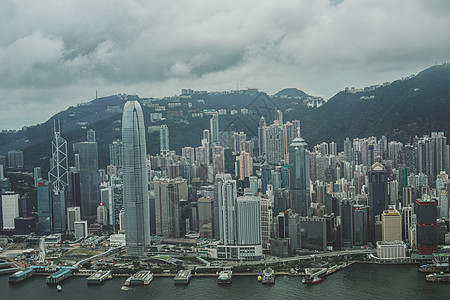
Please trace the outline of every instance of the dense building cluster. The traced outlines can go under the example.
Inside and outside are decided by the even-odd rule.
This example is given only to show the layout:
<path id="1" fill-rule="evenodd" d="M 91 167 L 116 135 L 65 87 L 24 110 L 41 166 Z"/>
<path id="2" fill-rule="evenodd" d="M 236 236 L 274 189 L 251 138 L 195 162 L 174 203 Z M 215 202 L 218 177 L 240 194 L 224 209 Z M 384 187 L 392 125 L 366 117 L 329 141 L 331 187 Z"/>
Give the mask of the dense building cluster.
<path id="1" fill-rule="evenodd" d="M 123 111 L 121 140 L 112 141 L 109 147 L 110 164 L 104 169 L 99 170 L 97 144 L 94 130 L 87 130 L 87 141 L 73 144 L 74 166 L 68 166 L 67 143 L 61 136 L 59 128 L 55 126 L 50 169 L 47 180 L 43 179 L 39 167 L 34 170 L 35 185 L 37 189 L 37 214 L 33 214 L 27 202 L 11 189 L 8 178 L 4 178 L 4 169 L 23 166 L 23 154 L 19 151 L 9 151 L 6 165 L 6 157 L 0 156 L 0 181 L 2 190 L 0 224 L 3 231 L 36 232 L 40 234 L 69 233 L 83 239 L 90 232 L 104 228 L 126 236 L 127 255 L 144 257 L 152 236 L 162 236 L 169 239 L 202 238 L 207 242 L 203 251 L 213 259 L 250 260 L 262 258 L 264 251 L 277 256 L 284 256 L 301 251 L 320 251 L 374 247 L 378 244 L 382 258 L 395 249 L 396 256 L 404 256 L 407 250 L 413 255 L 429 255 L 438 251 L 438 246 L 450 242 L 448 193 L 450 189 L 450 152 L 445 135 L 441 132 L 414 138 L 411 145 L 389 140 L 384 136 L 346 139 L 341 150 L 336 142 L 322 143 L 310 148 L 301 136 L 299 120 L 283 121 L 283 112 L 277 111 L 273 124 L 267 124 L 265 117 L 260 118 L 256 136 L 242 131 L 220 130 L 220 112 L 211 109 L 204 113 L 210 118 L 210 127 L 203 130 L 197 147 L 184 147 L 179 154 L 170 149 L 168 126 L 162 124 L 159 129 L 160 154 L 153 156 L 146 154 L 146 143 L 159 143 L 153 140 L 146 142 L 146 132 L 141 107 L 137 101 L 128 101 Z"/>

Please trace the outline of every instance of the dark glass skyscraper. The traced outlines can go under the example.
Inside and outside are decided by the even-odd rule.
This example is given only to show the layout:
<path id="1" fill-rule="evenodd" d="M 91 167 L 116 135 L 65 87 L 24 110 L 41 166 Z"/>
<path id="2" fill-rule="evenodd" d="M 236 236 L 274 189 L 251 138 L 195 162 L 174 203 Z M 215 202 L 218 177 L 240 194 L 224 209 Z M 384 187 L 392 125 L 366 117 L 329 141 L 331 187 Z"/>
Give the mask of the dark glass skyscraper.
<path id="1" fill-rule="evenodd" d="M 98 151 L 97 142 L 89 141 L 73 144 L 74 153 L 78 155 L 79 161 L 75 163 L 80 176 L 80 194 L 81 218 L 84 220 L 88 220 L 89 223 L 93 223 L 97 216 L 97 208 L 100 203 L 99 188 L 99 182 L 100 180 L 98 170 Z"/>
<path id="2" fill-rule="evenodd" d="M 290 198 L 291 208 L 301 216 L 307 216 L 310 205 L 310 184 L 309 161 L 309 153 L 306 148 L 307 144 L 302 138 L 298 137 L 293 140 L 289 147 L 289 178 Z"/>
<path id="3" fill-rule="evenodd" d="M 150 241 L 150 213 L 148 187 L 148 175 L 146 161 L 146 149 L 145 130 L 143 113 L 140 104 L 136 101 L 128 101 L 125 105 L 123 112 L 122 125 L 122 140 L 123 146 L 122 150 L 123 156 L 123 191 L 125 215 L 126 252 L 128 256 L 140 257 L 144 256 L 144 252 Z"/>
<path id="4" fill-rule="evenodd" d="M 369 201 L 370 213 L 371 235 L 372 240 L 374 241 L 375 235 L 375 215 L 381 215 L 384 210 L 388 209 L 389 198 L 388 197 L 388 185 L 387 179 L 388 175 L 385 166 L 377 162 L 371 166 L 368 176 L 369 178 Z"/>

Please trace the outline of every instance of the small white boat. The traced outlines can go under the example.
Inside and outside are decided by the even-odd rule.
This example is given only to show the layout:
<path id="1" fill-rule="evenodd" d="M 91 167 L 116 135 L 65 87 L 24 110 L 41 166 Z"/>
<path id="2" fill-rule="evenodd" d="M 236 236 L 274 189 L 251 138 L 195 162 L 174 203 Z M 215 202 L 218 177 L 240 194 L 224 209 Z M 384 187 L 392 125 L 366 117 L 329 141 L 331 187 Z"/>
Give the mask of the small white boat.
<path id="1" fill-rule="evenodd" d="M 62 292 L 62 288 L 61 285 L 58 284 L 56 288 L 58 292 Z"/>

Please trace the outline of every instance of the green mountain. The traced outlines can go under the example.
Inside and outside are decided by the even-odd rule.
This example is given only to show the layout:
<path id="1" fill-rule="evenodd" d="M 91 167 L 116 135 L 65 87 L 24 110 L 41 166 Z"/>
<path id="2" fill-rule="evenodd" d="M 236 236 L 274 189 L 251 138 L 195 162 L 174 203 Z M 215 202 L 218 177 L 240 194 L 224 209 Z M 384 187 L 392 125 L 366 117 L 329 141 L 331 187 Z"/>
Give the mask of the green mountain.
<path id="1" fill-rule="evenodd" d="M 40 165 L 44 174 L 48 169 L 54 120 L 61 120 L 61 135 L 68 141 L 69 161 L 73 165 L 72 143 L 86 140 L 86 129 L 95 129 L 99 147 L 99 167 L 104 168 L 109 162 L 108 144 L 121 137 L 121 110 L 126 100 L 139 99 L 143 108 L 146 126 L 169 125 L 170 148 L 180 153 L 183 146 L 199 146 L 203 129 L 209 128 L 208 109 L 226 109 L 228 114 L 219 116 L 221 130 L 246 131 L 248 139 L 256 135 L 260 116 L 264 116 L 269 125 L 275 118 L 277 109 L 284 111 L 284 120 L 300 119 L 301 123 L 301 134 L 311 148 L 317 143 L 334 141 L 341 145 L 345 138 L 376 136 L 386 135 L 390 139 L 409 143 L 415 135 L 429 134 L 433 131 L 443 131 L 448 137 L 450 130 L 450 65 L 436 65 L 421 72 L 415 76 L 379 86 L 373 86 L 358 90 L 345 90 L 338 93 L 330 99 L 320 108 L 307 108 L 301 99 L 305 93 L 297 89 L 284 89 L 272 97 L 255 89 L 242 91 L 209 93 L 200 92 L 187 96 L 155 99 L 126 95 L 117 95 L 97 99 L 71 107 L 57 114 L 46 122 L 11 133 L 0 133 L 0 155 L 6 155 L 8 150 L 17 149 L 23 150 L 27 170 Z M 158 131 L 150 130 L 147 139 L 148 153 L 155 154 L 159 153 L 159 138 Z M 162 113 L 164 120 L 150 122 L 150 113 Z"/>
<path id="2" fill-rule="evenodd" d="M 276 97 L 287 97 L 292 98 L 296 97 L 300 98 L 304 98 L 306 99 L 309 95 L 304 92 L 303 91 L 296 88 L 286 88 L 278 92 L 273 96 Z"/>

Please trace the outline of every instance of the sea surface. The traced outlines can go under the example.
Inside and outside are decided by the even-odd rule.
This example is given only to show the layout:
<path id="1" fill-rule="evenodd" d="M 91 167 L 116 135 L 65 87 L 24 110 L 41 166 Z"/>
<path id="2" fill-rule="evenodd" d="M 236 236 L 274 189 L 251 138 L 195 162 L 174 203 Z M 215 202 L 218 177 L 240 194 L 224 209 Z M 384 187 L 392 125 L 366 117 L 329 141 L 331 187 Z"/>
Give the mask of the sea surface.
<path id="1" fill-rule="evenodd" d="M 133 287 L 129 290 L 122 290 L 122 284 L 126 278 L 113 278 L 98 286 L 88 285 L 85 277 L 72 277 L 61 283 L 63 289 L 62 293 L 57 292 L 55 285 L 46 285 L 44 276 L 35 276 L 17 284 L 9 284 L 7 275 L 0 276 L 0 299 L 84 299 L 185 299 L 450 299 L 450 283 L 426 283 L 424 274 L 417 271 L 417 265 L 389 265 L 355 264 L 347 268 L 329 276 L 322 282 L 316 285 L 301 284 L 301 277 L 277 276 L 275 285 L 263 285 L 253 276 L 240 277 L 234 276 L 231 285 L 218 285 L 215 277 L 191 278 L 189 285 L 183 286 L 179 285 L 175 286 L 172 278 L 155 278 L 150 285 Z"/>

